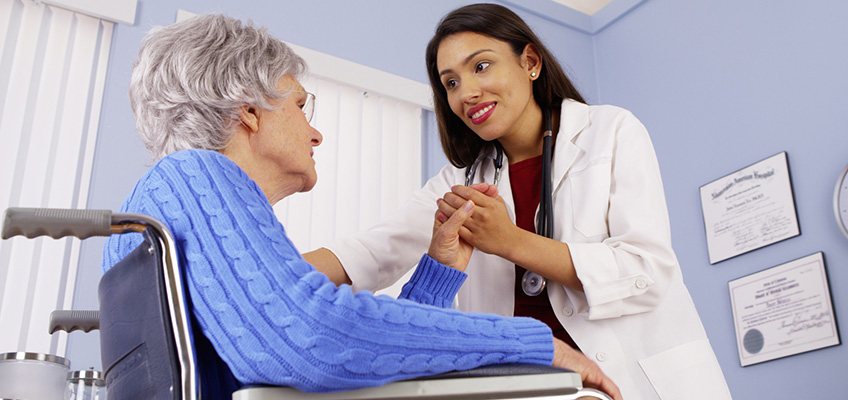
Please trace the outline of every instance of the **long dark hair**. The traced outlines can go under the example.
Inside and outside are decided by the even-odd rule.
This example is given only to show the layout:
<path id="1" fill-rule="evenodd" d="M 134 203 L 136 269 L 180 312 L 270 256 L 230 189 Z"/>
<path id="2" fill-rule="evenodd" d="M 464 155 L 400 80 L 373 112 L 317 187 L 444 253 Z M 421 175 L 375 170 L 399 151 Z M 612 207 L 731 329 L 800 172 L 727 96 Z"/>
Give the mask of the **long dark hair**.
<path id="1" fill-rule="evenodd" d="M 478 136 L 458 117 L 452 111 L 448 103 L 446 91 L 440 79 L 437 63 L 437 51 L 442 40 L 451 35 L 464 32 L 471 32 L 485 35 L 509 44 L 516 56 L 520 56 L 527 44 L 534 44 L 540 52 L 543 63 L 539 78 L 534 81 L 533 94 L 536 102 L 543 108 L 559 107 L 564 99 L 571 99 L 584 103 L 586 102 L 565 74 L 554 56 L 522 19 L 506 7 L 494 4 L 474 4 L 459 8 L 449 13 L 442 19 L 426 49 L 426 61 L 429 79 L 433 91 L 434 105 L 443 149 L 449 161 L 459 169 L 472 165 L 482 149 L 489 144 Z"/>

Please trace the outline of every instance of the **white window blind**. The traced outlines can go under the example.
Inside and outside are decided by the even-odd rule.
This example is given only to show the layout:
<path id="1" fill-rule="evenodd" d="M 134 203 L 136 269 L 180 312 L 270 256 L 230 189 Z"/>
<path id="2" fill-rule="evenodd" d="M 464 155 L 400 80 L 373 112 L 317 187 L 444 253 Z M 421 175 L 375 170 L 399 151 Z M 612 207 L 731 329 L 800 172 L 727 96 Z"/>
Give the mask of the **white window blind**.
<path id="1" fill-rule="evenodd" d="M 80 208 L 86 207 L 93 154 L 113 27 L 113 23 L 30 0 L 0 0 L 0 138 L 0 211 L 10 206 Z M 65 355 L 66 334 L 49 335 L 47 329 L 49 314 L 56 309 L 70 309 L 76 277 L 80 240 L 67 238 L 58 240 L 44 237 L 33 240 L 20 237 L 0 242 L 0 352 L 25 351 Z"/>
<path id="2" fill-rule="evenodd" d="M 422 183 L 422 111 L 432 108 L 431 92 L 428 85 L 293 44 L 287 44 L 309 64 L 310 76 L 302 84 L 306 90 L 316 94 L 316 110 L 311 124 L 323 134 L 324 140 L 314 151 L 318 181 L 313 191 L 292 195 L 276 204 L 275 212 L 296 247 L 303 252 L 319 248 L 337 238 L 364 230 L 399 208 Z M 194 14 L 180 10 L 178 20 Z M 396 294 L 400 289 L 391 288 L 383 293 Z"/>
<path id="3" fill-rule="evenodd" d="M 324 135 L 323 143 L 314 150 L 318 182 L 312 191 L 293 195 L 275 205 L 275 212 L 299 250 L 308 251 L 329 243 L 333 239 L 363 230 L 399 208 L 421 184 L 421 106 L 416 104 L 321 78 L 311 78 L 302 83 L 306 90 L 315 93 L 317 101 L 313 125 Z"/>

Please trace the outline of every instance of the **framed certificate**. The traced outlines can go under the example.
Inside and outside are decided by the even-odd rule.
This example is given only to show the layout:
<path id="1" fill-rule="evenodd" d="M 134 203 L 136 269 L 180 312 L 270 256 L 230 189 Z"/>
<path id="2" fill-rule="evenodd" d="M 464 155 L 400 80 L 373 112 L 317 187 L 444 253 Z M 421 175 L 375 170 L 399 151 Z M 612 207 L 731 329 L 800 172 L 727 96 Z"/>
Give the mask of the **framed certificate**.
<path id="1" fill-rule="evenodd" d="M 761 362 L 840 344 L 824 262 L 823 253 L 819 252 L 814 254 L 731 281 L 729 287 L 740 362 L 743 367 Z"/>
<path id="2" fill-rule="evenodd" d="M 700 187 L 700 194 L 710 263 L 714 264 L 727 259 L 800 234 L 789 172 L 786 152 L 782 152 Z"/>

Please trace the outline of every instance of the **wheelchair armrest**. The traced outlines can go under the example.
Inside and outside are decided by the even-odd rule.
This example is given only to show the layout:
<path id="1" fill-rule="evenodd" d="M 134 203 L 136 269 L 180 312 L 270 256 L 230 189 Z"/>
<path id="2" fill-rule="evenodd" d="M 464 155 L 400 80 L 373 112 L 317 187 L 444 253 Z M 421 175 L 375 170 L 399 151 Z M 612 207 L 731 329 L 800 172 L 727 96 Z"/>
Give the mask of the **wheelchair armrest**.
<path id="1" fill-rule="evenodd" d="M 415 380 L 457 379 L 462 378 L 495 377 L 549 374 L 574 372 L 570 370 L 547 365 L 510 363 L 508 364 L 496 364 L 478 367 L 473 369 L 453 371 L 431 376 L 427 376 L 414 379 Z"/>
<path id="2" fill-rule="evenodd" d="M 394 382 L 378 387 L 373 387 L 341 392 L 325 393 L 305 393 L 289 387 L 257 386 L 247 386 L 233 393 L 233 400 L 264 400 L 279 399 L 302 400 L 379 399 L 385 400 L 404 399 L 410 398 L 435 400 L 440 399 L 489 399 L 506 398 L 513 399 L 552 396 L 576 395 L 583 388 L 580 375 L 572 371 L 546 366 L 506 364 L 488 366 L 466 371 L 457 371 L 405 381 Z M 509 374 L 505 375 L 508 371 L 517 372 L 518 375 Z"/>
<path id="3" fill-rule="evenodd" d="M 59 330 L 68 332 L 72 332 L 76 330 L 81 330 L 88 333 L 92 330 L 99 329 L 99 311 L 95 310 L 55 310 L 50 314 L 49 329 L 49 333 L 52 334 Z"/>

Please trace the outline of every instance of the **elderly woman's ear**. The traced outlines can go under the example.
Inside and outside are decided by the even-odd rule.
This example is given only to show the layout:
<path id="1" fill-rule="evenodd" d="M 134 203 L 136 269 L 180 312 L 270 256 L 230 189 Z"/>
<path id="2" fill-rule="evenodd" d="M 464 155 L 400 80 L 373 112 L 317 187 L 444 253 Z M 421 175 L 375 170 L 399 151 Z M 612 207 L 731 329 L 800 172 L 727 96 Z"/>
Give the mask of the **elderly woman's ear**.
<path id="1" fill-rule="evenodd" d="M 253 133 L 257 132 L 259 128 L 258 116 L 256 112 L 256 108 L 251 106 L 243 106 L 239 116 L 240 120 L 245 127 Z"/>

